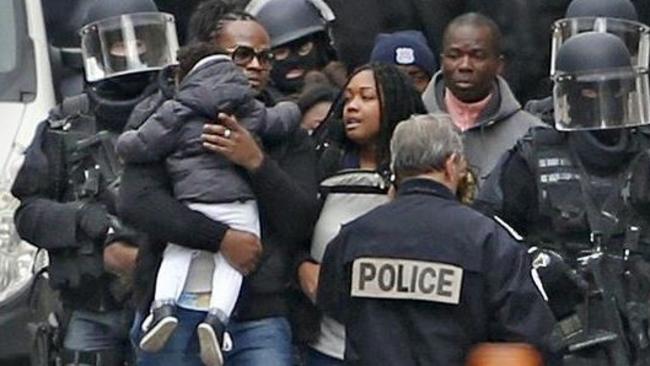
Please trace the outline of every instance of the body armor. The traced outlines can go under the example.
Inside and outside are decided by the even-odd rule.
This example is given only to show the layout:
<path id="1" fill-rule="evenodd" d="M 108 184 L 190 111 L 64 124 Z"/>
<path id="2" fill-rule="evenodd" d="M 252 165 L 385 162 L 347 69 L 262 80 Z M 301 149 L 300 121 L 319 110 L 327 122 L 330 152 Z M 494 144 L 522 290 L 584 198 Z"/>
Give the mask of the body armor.
<path id="1" fill-rule="evenodd" d="M 49 127 L 45 131 L 43 147 L 50 163 L 49 177 L 51 196 L 60 202 L 78 202 L 80 206 L 89 203 L 99 203 L 105 206 L 109 213 L 115 214 L 115 202 L 121 167 L 114 150 L 114 143 L 118 133 L 105 130 L 97 132 L 96 118 L 91 113 L 87 96 L 83 94 L 64 101 L 61 108 L 62 114 L 48 120 Z M 104 271 L 103 258 L 103 242 L 98 242 L 86 236 L 82 230 L 77 230 L 78 247 L 49 250 L 51 261 L 49 270 L 53 287 L 61 290 L 64 298 L 83 302 L 82 307 L 92 310 L 118 308 L 117 299 L 109 295 L 108 287 L 115 278 Z M 88 296 L 94 293 L 102 296 Z M 103 288 L 107 291 L 96 291 Z"/>
<path id="2" fill-rule="evenodd" d="M 650 293 L 650 280 L 646 258 L 650 258 L 650 217 L 639 210 L 643 205 L 631 203 L 644 201 L 645 197 L 632 192 L 641 192 L 650 177 L 641 162 L 646 155 L 650 140 L 642 132 L 634 131 L 629 134 L 631 150 L 622 153 L 634 156 L 623 164 L 610 167 L 608 175 L 588 169 L 578 156 L 570 139 L 570 133 L 544 130 L 535 134 L 526 158 L 534 173 L 538 190 L 538 210 L 530 218 L 529 243 L 542 249 L 535 256 L 534 264 L 548 293 L 549 304 L 560 321 L 554 339 L 557 350 L 565 351 L 565 365 L 646 365 L 650 360 L 649 332 L 650 310 L 648 300 Z M 566 265 L 551 265 L 546 251 L 559 254 Z"/>

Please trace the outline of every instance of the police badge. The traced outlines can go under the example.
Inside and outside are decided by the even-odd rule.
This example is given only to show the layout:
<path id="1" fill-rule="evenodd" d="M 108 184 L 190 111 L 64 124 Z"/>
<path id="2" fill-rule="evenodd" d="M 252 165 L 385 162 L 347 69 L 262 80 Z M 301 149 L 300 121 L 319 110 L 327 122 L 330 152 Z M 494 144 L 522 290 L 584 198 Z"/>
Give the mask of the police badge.
<path id="1" fill-rule="evenodd" d="M 415 57 L 414 50 L 411 48 L 404 47 L 400 47 L 395 49 L 395 58 L 396 64 L 403 65 L 409 65 L 414 63 L 415 61 Z"/>

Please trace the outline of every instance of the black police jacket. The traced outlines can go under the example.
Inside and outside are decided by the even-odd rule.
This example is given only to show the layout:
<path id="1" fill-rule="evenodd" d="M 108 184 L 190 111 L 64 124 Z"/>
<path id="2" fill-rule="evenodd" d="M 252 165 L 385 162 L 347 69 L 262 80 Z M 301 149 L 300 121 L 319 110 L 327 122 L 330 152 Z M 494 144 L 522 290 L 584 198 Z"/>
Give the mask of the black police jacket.
<path id="1" fill-rule="evenodd" d="M 519 244 L 498 223 L 459 203 L 446 187 L 430 179 L 411 179 L 403 183 L 395 200 L 346 225 L 328 247 L 321 269 L 317 302 L 322 309 L 345 324 L 347 333 L 345 359 L 346 365 L 461 365 L 472 346 L 480 342 L 497 341 L 531 343 L 544 351 L 548 349 L 547 340 L 555 321 L 541 294 L 532 279 L 530 259 L 524 247 Z"/>

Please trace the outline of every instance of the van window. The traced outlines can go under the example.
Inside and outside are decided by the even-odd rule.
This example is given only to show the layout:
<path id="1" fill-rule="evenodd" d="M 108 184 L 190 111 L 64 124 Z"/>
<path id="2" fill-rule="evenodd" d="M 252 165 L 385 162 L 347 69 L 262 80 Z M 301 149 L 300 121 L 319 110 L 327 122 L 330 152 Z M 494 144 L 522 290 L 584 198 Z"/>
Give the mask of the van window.
<path id="1" fill-rule="evenodd" d="M 35 65 L 33 45 L 28 34 L 28 28 L 24 0 L 0 0 L 0 101 L 7 102 L 27 102 L 34 99 L 36 90 Z"/>
<path id="2" fill-rule="evenodd" d="M 10 1 L 1 1 L 10 3 L 0 8 L 0 49 L 5 51 L 0 53 L 0 72 L 5 73 L 13 70 L 16 66 L 16 54 L 14 51 L 17 49 L 16 44 L 16 20 L 14 4 Z"/>

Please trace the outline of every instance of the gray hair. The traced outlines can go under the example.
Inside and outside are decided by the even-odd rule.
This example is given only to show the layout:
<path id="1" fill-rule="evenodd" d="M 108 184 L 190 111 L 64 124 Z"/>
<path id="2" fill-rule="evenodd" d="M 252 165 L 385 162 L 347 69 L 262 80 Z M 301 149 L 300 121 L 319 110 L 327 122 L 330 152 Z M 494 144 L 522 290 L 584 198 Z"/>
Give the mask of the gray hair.
<path id="1" fill-rule="evenodd" d="M 400 178 L 407 177 L 443 169 L 446 160 L 453 154 L 463 155 L 463 145 L 461 132 L 455 125 L 448 114 L 435 114 L 415 115 L 397 125 L 392 137 L 390 145 L 391 153 L 391 167 L 394 173 Z"/>

